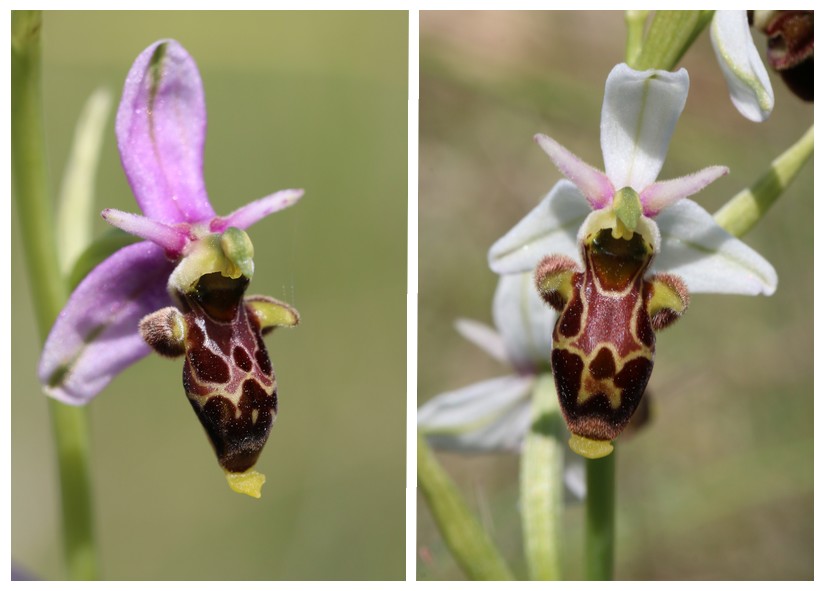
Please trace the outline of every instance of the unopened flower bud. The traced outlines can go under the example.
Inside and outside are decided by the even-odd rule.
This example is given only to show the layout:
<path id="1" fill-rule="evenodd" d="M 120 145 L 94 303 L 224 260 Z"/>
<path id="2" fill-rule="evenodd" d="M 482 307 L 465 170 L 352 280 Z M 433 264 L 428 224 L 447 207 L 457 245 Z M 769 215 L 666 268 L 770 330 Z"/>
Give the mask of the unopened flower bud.
<path id="1" fill-rule="evenodd" d="M 814 78 L 813 57 L 814 35 L 814 11 L 752 11 L 752 25 L 763 32 L 768 37 L 767 58 L 769 63 L 781 76 L 791 91 L 804 101 L 812 102 L 814 97 Z"/>

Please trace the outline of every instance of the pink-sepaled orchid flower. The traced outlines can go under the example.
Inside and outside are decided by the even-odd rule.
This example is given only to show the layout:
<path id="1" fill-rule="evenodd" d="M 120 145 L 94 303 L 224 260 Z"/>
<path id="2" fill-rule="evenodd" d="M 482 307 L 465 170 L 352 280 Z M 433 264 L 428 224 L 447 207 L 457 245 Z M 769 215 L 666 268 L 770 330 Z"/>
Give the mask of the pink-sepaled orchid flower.
<path id="1" fill-rule="evenodd" d="M 772 266 L 753 250 L 723 230 L 703 208 L 687 198 L 728 172 L 725 167 L 713 166 L 674 180 L 657 181 L 675 125 L 685 105 L 689 84 L 688 72 L 636 71 L 621 63 L 608 75 L 601 119 L 601 141 L 606 173 L 591 167 L 544 134 L 535 138 L 568 180 L 559 181 L 544 200 L 489 250 L 491 270 L 504 274 L 534 272 L 537 288 L 544 300 L 560 314 L 553 333 L 551 361 L 560 403 L 572 435 L 570 446 L 586 457 L 600 457 L 612 451 L 610 442 L 624 429 L 640 401 L 652 370 L 655 345 L 654 331 L 670 325 L 686 310 L 690 292 L 755 294 L 771 294 L 776 290 L 777 276 Z"/>
<path id="2" fill-rule="evenodd" d="M 206 129 L 206 109 L 201 79 L 195 61 L 177 41 L 163 39 L 143 50 L 129 71 L 116 119 L 116 134 L 123 167 L 143 216 L 110 209 L 101 214 L 111 224 L 144 240 L 119 250 L 100 264 L 81 282 L 58 317 L 45 344 L 38 372 L 47 394 L 67 404 L 84 405 L 105 388 L 116 375 L 154 349 L 165 356 L 186 355 L 183 380 L 187 395 L 209 436 L 229 480 L 251 468 L 267 438 L 277 410 L 275 378 L 261 335 L 276 326 L 297 325 L 298 313 L 288 305 L 264 296 L 243 297 L 254 270 L 252 245 L 244 230 L 264 217 L 294 204 L 304 194 L 299 188 L 280 191 L 246 205 L 225 216 L 216 215 L 207 197 L 202 170 L 203 151 Z M 260 480 L 241 492 L 259 496 Z"/>

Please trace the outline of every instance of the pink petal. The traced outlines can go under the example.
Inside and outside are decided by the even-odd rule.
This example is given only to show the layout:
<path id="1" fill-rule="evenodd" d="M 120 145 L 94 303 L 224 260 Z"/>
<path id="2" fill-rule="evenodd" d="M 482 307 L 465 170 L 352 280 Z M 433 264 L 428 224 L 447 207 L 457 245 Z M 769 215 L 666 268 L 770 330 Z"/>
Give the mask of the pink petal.
<path id="1" fill-rule="evenodd" d="M 171 258 L 179 258 L 189 239 L 189 234 L 187 226 L 171 226 L 146 217 L 129 213 L 114 209 L 104 209 L 101 215 L 110 224 L 128 233 L 150 241 L 162 247 Z"/>
<path id="2" fill-rule="evenodd" d="M 680 178 L 657 182 L 649 186 L 640 193 L 640 197 L 645 215 L 649 217 L 653 217 L 666 208 L 681 200 L 698 192 L 722 176 L 728 174 L 729 168 L 722 166 L 712 166 Z"/>
<path id="3" fill-rule="evenodd" d="M 269 215 L 295 204 L 304 194 L 303 189 L 286 189 L 257 200 L 241 207 L 228 215 L 217 218 L 210 223 L 210 231 L 221 232 L 231 226 L 241 229 L 245 229 Z"/>
<path id="4" fill-rule="evenodd" d="M 150 352 L 138 332 L 138 321 L 147 314 L 172 303 L 166 291 L 166 282 L 175 264 L 167 260 L 161 248 L 149 242 L 141 242 L 121 249 L 97 266 L 79 285 L 58 317 L 46 341 L 40 361 L 38 374 L 47 394 L 67 404 L 80 405 L 86 403 L 102 390 L 121 371 Z"/>
<path id="5" fill-rule="evenodd" d="M 195 62 L 180 44 L 172 40 L 162 40 L 151 45 L 139 55 L 128 74 L 116 119 L 116 132 L 122 164 L 137 201 L 146 216 L 166 223 L 195 222 L 212 218 L 215 214 L 208 200 L 202 172 L 203 147 L 206 129 L 206 112 L 202 83 Z"/>
<path id="6" fill-rule="evenodd" d="M 537 134 L 534 138 L 549 156 L 562 174 L 578 188 L 590 204 L 593 209 L 602 209 L 611 203 L 614 192 L 614 188 L 608 177 L 602 172 L 587 164 L 551 138 L 542 134 Z"/>

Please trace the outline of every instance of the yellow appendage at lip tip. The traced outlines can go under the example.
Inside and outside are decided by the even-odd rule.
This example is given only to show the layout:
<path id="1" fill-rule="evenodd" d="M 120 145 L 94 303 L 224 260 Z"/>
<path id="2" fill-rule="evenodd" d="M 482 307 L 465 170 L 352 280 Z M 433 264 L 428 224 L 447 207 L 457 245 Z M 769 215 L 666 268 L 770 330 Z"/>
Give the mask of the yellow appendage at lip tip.
<path id="1" fill-rule="evenodd" d="M 568 443 L 571 449 L 576 453 L 588 459 L 598 459 L 606 456 L 612 453 L 613 447 L 610 441 L 598 440 L 589 439 L 572 433 Z"/>
<path id="2" fill-rule="evenodd" d="M 261 489 L 266 479 L 265 475 L 253 469 L 250 469 L 244 472 L 239 473 L 224 471 L 229 485 L 232 490 L 238 493 L 244 494 L 256 498 L 261 498 Z"/>

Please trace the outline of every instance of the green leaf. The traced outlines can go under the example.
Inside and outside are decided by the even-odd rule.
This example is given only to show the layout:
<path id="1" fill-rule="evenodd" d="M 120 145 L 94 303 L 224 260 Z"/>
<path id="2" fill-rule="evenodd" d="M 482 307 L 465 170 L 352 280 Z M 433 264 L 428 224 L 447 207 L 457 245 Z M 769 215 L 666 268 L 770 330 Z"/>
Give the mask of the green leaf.
<path id="1" fill-rule="evenodd" d="M 112 95 L 106 88 L 99 88 L 90 95 L 77 122 L 72 145 L 63 177 L 58 198 L 58 209 L 56 227 L 58 251 L 61 269 L 65 274 L 69 271 L 79 255 L 88 247 L 92 239 L 92 226 L 95 189 L 95 177 L 102 147 L 104 131 L 112 103 Z"/>

